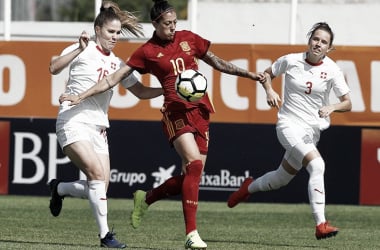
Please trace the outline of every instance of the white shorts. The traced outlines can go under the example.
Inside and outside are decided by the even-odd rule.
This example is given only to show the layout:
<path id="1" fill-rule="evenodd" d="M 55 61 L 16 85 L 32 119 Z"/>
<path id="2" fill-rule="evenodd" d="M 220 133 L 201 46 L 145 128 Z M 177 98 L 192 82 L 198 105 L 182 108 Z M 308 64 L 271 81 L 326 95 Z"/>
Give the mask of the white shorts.
<path id="1" fill-rule="evenodd" d="M 88 141 L 94 146 L 94 151 L 100 154 L 109 154 L 108 142 L 107 140 L 106 127 L 101 126 L 79 122 L 71 121 L 57 120 L 56 125 L 56 133 L 58 142 L 62 149 L 66 146 L 75 142 L 80 141 Z"/>
<path id="2" fill-rule="evenodd" d="M 279 141 L 286 151 L 285 155 L 285 159 L 293 158 L 296 162 L 289 162 L 292 166 L 296 163 L 301 164 L 303 159 L 306 154 L 314 150 L 317 150 L 316 146 L 320 138 L 320 130 L 316 128 L 309 127 L 298 122 L 291 120 L 283 119 L 278 122 L 276 127 L 277 135 Z"/>

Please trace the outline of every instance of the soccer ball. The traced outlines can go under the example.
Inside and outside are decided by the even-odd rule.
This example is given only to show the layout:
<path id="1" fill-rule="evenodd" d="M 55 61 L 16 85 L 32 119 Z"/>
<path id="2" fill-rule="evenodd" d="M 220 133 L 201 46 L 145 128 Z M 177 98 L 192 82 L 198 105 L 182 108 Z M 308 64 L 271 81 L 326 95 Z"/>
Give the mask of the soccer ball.
<path id="1" fill-rule="evenodd" d="M 190 69 L 184 71 L 178 75 L 175 84 L 175 89 L 179 97 L 186 101 L 193 102 L 200 100 L 206 93 L 207 87 L 207 80 L 204 76 L 203 74 L 196 70 Z"/>

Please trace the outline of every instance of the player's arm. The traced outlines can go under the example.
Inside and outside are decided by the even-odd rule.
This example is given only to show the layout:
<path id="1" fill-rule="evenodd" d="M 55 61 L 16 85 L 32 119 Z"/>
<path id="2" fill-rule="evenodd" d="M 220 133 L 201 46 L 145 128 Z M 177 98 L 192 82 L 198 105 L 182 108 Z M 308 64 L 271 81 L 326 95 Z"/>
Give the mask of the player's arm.
<path id="1" fill-rule="evenodd" d="M 277 92 L 274 91 L 272 87 L 272 79 L 276 78 L 275 77 L 272 71 L 272 69 L 273 68 L 269 67 L 264 71 L 264 73 L 266 80 L 262 82 L 262 85 L 266 93 L 267 97 L 267 102 L 269 106 L 279 108 L 281 100 Z"/>
<path id="2" fill-rule="evenodd" d="M 51 60 L 49 67 L 49 69 L 50 73 L 54 75 L 58 74 L 66 67 L 70 64 L 72 60 L 76 57 L 87 47 L 90 37 L 84 30 L 79 38 L 79 43 L 77 48 L 66 54 L 57 57 Z"/>
<path id="3" fill-rule="evenodd" d="M 137 83 L 132 86 L 128 88 L 134 95 L 140 99 L 149 99 L 157 97 L 163 94 L 163 89 L 161 88 L 156 88 L 148 87 L 144 86 L 141 82 L 138 81 Z"/>
<path id="4" fill-rule="evenodd" d="M 235 65 L 218 57 L 210 51 L 208 51 L 202 59 L 203 61 L 215 69 L 228 74 L 235 75 L 247 78 L 261 82 L 265 80 L 265 77 L 263 73 L 256 74 L 252 72 L 250 72 Z"/>
<path id="5" fill-rule="evenodd" d="M 134 70 L 127 65 L 124 65 L 124 66 L 120 68 L 116 71 L 100 80 L 97 84 L 93 85 L 92 87 L 78 95 L 74 95 L 62 94 L 59 99 L 60 103 L 64 101 L 71 101 L 70 105 L 75 105 L 79 103 L 84 99 L 93 95 L 104 92 L 111 88 L 115 86 L 121 81 L 129 76 L 133 71 Z"/>
<path id="6" fill-rule="evenodd" d="M 340 97 L 339 98 L 340 101 L 341 102 L 322 107 L 319 111 L 318 113 L 321 118 L 327 117 L 333 112 L 346 112 L 351 110 L 352 108 L 352 104 L 351 99 L 348 93 Z"/>

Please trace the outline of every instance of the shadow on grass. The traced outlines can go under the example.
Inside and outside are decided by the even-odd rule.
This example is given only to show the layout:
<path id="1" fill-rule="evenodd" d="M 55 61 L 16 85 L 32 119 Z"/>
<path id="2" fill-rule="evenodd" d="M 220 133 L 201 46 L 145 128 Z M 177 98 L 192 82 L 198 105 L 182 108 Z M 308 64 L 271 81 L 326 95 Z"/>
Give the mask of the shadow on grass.
<path id="1" fill-rule="evenodd" d="M 238 244 L 247 245 L 258 245 L 262 246 L 281 247 L 290 247 L 301 248 L 299 247 L 306 248 L 312 248 L 310 249 L 317 248 L 321 248 L 320 246 L 314 245 L 309 245 L 291 244 L 281 244 L 271 243 L 267 243 L 260 241 L 234 241 L 228 240 L 230 241 L 217 240 L 205 239 L 204 238 L 205 242 L 224 243 Z"/>
<path id="2" fill-rule="evenodd" d="M 51 246 L 55 248 L 58 247 L 73 247 L 78 248 L 78 247 L 82 248 L 86 248 L 93 249 L 99 247 L 100 249 L 100 246 L 98 245 L 94 246 L 96 245 L 79 244 L 75 243 L 64 243 L 60 242 L 55 243 L 49 242 L 51 243 L 41 242 L 27 241 L 7 240 L 0 240 L 0 243 L 6 243 L 23 244 L 40 245 Z M 163 249 L 157 248 L 147 247 L 129 246 L 127 243 L 127 248 L 130 249 L 137 249 L 156 250 L 165 250 Z M 168 249 L 166 248 L 165 248 L 166 250 Z"/>

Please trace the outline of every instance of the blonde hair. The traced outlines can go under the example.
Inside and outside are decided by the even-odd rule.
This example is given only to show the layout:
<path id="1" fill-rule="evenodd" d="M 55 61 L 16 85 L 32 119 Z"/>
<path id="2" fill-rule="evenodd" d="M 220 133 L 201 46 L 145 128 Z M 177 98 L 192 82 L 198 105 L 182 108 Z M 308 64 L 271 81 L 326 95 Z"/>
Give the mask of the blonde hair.
<path id="1" fill-rule="evenodd" d="M 139 23 L 139 19 L 132 13 L 127 11 L 121 10 L 117 4 L 111 1 L 103 1 L 101 6 L 100 11 L 104 11 L 106 9 L 111 8 L 119 18 L 121 23 L 122 30 L 122 34 L 126 36 L 129 32 L 137 37 L 141 37 L 144 36 L 143 29 L 143 27 L 141 23 Z"/>

